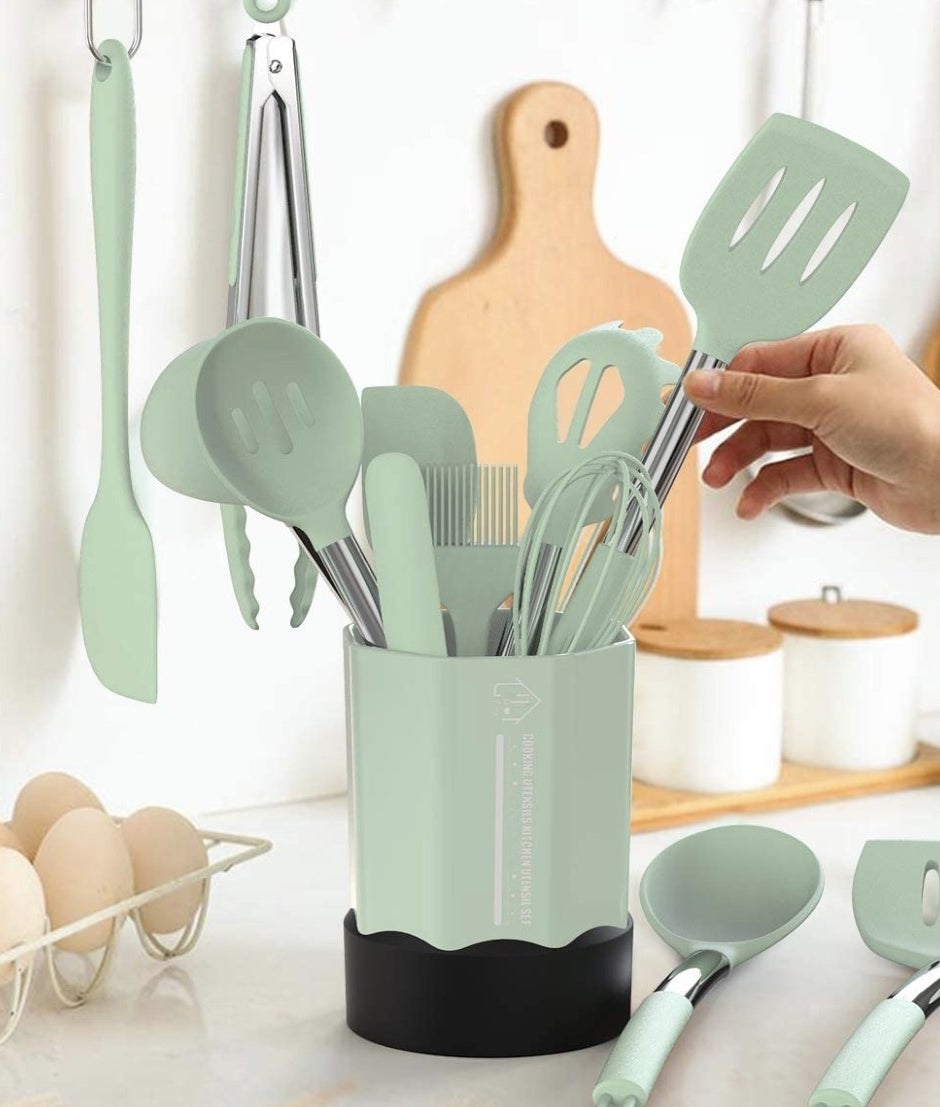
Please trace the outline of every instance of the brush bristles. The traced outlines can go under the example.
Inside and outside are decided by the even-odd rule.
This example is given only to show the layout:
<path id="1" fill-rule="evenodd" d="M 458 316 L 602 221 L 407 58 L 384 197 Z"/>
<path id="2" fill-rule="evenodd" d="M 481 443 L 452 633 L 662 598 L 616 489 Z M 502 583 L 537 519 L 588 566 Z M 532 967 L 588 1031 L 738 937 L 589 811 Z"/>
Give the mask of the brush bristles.
<path id="1" fill-rule="evenodd" d="M 518 469 L 516 465 L 469 465 L 439 465 L 425 467 L 424 474 L 433 542 L 437 547 L 460 546 L 516 546 L 519 540 L 519 490 Z"/>

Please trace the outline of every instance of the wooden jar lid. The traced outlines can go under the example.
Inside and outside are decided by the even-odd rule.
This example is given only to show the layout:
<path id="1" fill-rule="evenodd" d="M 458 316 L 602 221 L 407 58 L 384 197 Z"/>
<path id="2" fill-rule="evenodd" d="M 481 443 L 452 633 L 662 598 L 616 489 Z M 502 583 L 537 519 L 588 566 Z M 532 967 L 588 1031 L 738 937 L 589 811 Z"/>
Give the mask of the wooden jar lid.
<path id="1" fill-rule="evenodd" d="M 743 621 L 716 619 L 692 619 L 654 622 L 641 622 L 630 628 L 640 650 L 675 658 L 698 660 L 718 660 L 754 657 L 774 652 L 782 646 L 782 635 L 772 627 Z"/>
<path id="2" fill-rule="evenodd" d="M 768 620 L 774 627 L 792 634 L 833 639 L 860 639 L 889 637 L 907 634 L 915 630 L 919 622 L 917 613 L 905 607 L 888 603 L 864 600 L 843 600 L 839 589 L 826 587 L 823 591 L 823 598 L 792 601 L 776 605 L 768 611 Z"/>

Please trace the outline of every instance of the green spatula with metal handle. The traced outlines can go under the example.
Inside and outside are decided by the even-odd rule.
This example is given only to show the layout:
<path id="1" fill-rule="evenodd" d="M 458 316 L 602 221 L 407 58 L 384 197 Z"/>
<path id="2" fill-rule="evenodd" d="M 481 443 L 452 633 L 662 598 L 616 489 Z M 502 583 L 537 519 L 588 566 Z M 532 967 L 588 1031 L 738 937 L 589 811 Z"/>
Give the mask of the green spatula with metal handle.
<path id="1" fill-rule="evenodd" d="M 703 996 L 735 967 L 765 951 L 791 933 L 811 914 L 822 895 L 824 883 L 819 863 L 813 852 L 799 840 L 776 830 L 760 826 L 739 825 L 714 828 L 691 835 L 667 848 L 649 865 L 640 886 L 641 905 L 654 931 L 686 959 L 646 998 L 628 1022 L 593 1090 L 595 1107 L 643 1107 L 670 1052 Z"/>
<path id="2" fill-rule="evenodd" d="M 895 220 L 908 191 L 909 180 L 894 166 L 860 145 L 815 124 L 778 113 L 769 118 L 731 166 L 706 205 L 688 240 L 681 266 L 681 288 L 697 313 L 698 329 L 682 375 L 693 369 L 722 370 L 747 343 L 792 337 L 812 327 L 838 302 L 867 264 Z M 704 413 L 688 400 L 679 381 L 643 458 L 660 501 L 664 501 L 694 440 Z"/>
<path id="3" fill-rule="evenodd" d="M 128 433 L 128 377 L 129 309 L 134 208 L 136 146 L 134 96 L 128 53 L 118 41 L 107 40 L 98 49 L 108 62 L 95 64 L 91 96 L 91 170 L 98 285 L 102 390 L 102 454 L 98 489 L 83 529 L 80 557 L 79 590 L 82 627 L 86 651 L 96 675 L 106 687 L 127 697 L 151 703 L 157 698 L 157 587 L 154 549 L 150 533 L 136 502 L 130 475 Z"/>
<path id="4" fill-rule="evenodd" d="M 810 1107 L 866 1107 L 896 1060 L 940 1004 L 940 927 L 937 902 L 931 900 L 929 884 L 940 871 L 940 842 L 902 841 L 870 841 L 865 845 L 856 870 L 853 887 L 853 907 L 858 928 L 867 946 L 881 956 L 918 971 L 889 997 L 874 1008 L 843 1047 L 809 1099 Z"/>
<path id="5" fill-rule="evenodd" d="M 447 652 L 434 552 L 422 472 L 413 458 L 403 453 L 384 453 L 374 459 L 365 471 L 365 502 L 371 507 L 372 541 L 387 648 L 394 650 L 444 658 Z"/>

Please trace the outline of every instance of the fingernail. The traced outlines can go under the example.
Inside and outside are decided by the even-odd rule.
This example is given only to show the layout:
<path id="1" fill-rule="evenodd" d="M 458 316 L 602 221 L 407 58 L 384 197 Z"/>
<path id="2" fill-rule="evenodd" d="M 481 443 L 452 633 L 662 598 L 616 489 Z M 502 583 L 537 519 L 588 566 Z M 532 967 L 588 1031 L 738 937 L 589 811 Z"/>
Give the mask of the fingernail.
<path id="1" fill-rule="evenodd" d="M 702 478 L 705 483 L 714 488 L 719 488 L 724 482 L 724 474 L 720 464 L 712 461 L 705 468 L 702 473 Z"/>
<path id="2" fill-rule="evenodd" d="M 705 370 L 694 370 L 687 375 L 685 382 L 685 389 L 690 395 L 704 399 L 712 398 L 717 395 L 720 385 L 720 375 L 717 371 Z"/>
<path id="3" fill-rule="evenodd" d="M 739 518 L 743 520 L 753 520 L 759 513 L 759 511 L 749 497 L 743 495 L 736 506 L 736 513 Z"/>

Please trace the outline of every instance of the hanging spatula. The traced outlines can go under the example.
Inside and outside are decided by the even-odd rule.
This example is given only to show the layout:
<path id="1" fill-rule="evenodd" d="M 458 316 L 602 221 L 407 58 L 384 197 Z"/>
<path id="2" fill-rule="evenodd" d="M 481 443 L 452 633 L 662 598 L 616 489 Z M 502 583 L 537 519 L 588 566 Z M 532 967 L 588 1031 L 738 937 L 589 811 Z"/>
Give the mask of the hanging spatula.
<path id="1" fill-rule="evenodd" d="M 853 887 L 853 908 L 859 930 L 867 946 L 882 957 L 917 970 L 914 976 L 873 1009 L 850 1038 L 823 1077 L 810 1100 L 810 1107 L 865 1107 L 898 1057 L 940 1004 L 940 929 L 937 904 L 928 889 L 940 869 L 940 842 L 900 841 L 870 841 L 865 845 L 856 870 Z"/>
<path id="2" fill-rule="evenodd" d="M 783 114 L 772 115 L 731 166 L 706 205 L 688 240 L 681 266 L 681 287 L 697 314 L 698 330 L 682 375 L 693 369 L 722 370 L 740 349 L 753 341 L 785 339 L 800 333 L 817 323 L 839 300 L 863 270 L 894 221 L 908 192 L 909 180 L 895 167 L 865 148 L 818 125 Z M 660 501 L 665 499 L 693 442 L 704 413 L 686 398 L 680 379 L 643 458 Z"/>
<path id="3" fill-rule="evenodd" d="M 151 534 L 135 500 L 129 465 L 128 424 L 128 342 L 136 151 L 134 97 L 128 53 L 118 41 L 108 40 L 99 47 L 109 63 L 96 62 L 91 97 L 91 155 L 95 240 L 98 282 L 102 392 L 102 452 L 99 485 L 83 530 L 80 558 L 79 587 L 82 627 L 86 652 L 97 677 L 109 690 L 151 704 L 157 698 L 157 591 L 155 557 Z"/>

